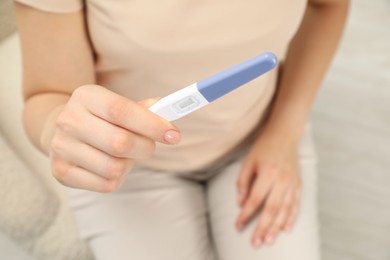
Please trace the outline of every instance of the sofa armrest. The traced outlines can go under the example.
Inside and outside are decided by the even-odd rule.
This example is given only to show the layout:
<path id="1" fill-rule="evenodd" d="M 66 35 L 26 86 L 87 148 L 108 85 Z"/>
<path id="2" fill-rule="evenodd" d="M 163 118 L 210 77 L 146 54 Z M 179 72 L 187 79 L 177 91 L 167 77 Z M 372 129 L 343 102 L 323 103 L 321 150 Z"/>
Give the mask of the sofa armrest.
<path id="1" fill-rule="evenodd" d="M 25 135 L 22 124 L 22 112 L 21 71 L 21 61 L 18 37 L 15 33 L 0 43 L 0 69 L 1 73 L 0 82 L 0 213 L 0 229 L 23 247 L 37 259 L 46 260 L 65 260 L 92 259 L 92 255 L 85 241 L 81 240 L 78 235 L 78 230 L 67 203 L 67 198 L 61 185 L 51 176 L 48 159 L 34 148 Z"/>

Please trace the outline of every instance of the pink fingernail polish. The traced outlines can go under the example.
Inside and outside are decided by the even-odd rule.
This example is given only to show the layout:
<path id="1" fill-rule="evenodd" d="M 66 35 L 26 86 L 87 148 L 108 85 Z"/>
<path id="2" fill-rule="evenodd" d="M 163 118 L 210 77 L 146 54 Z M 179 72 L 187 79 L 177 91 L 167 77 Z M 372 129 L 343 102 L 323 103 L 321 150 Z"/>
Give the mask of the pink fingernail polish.
<path id="1" fill-rule="evenodd" d="M 243 224 L 242 223 L 238 223 L 237 222 L 236 227 L 238 230 L 239 231 L 241 231 L 243 228 Z"/>
<path id="2" fill-rule="evenodd" d="M 240 195 L 237 195 L 236 200 L 239 205 L 240 203 Z"/>
<path id="3" fill-rule="evenodd" d="M 266 243 L 270 245 L 273 243 L 274 239 L 273 235 L 269 234 L 268 234 L 265 239 Z"/>
<path id="4" fill-rule="evenodd" d="M 164 139 L 167 143 L 172 144 L 176 144 L 180 142 L 181 138 L 180 133 L 178 131 L 172 130 L 170 130 L 166 132 L 164 136 Z"/>
<path id="5" fill-rule="evenodd" d="M 241 206 L 244 196 L 242 194 L 238 194 L 237 196 L 237 200 L 238 204 L 240 204 Z"/>
<path id="6" fill-rule="evenodd" d="M 290 232 L 291 230 L 291 226 L 292 225 L 288 224 L 284 227 L 284 229 L 286 232 Z"/>
<path id="7" fill-rule="evenodd" d="M 261 238 L 257 237 L 254 242 L 254 246 L 257 248 L 258 248 L 262 245 L 262 241 Z"/>

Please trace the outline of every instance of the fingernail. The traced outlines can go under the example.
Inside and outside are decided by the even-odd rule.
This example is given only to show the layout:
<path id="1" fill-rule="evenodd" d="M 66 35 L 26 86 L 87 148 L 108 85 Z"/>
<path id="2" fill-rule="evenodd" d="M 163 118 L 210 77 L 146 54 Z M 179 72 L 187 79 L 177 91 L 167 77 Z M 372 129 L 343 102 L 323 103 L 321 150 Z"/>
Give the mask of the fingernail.
<path id="1" fill-rule="evenodd" d="M 254 244 L 254 247 L 258 248 L 262 245 L 262 241 L 260 237 L 257 237 L 255 240 L 253 246 Z"/>
<path id="2" fill-rule="evenodd" d="M 164 136 L 164 139 L 167 143 L 172 144 L 176 144 L 180 142 L 181 138 L 180 133 L 178 131 L 172 130 L 170 130 L 166 132 Z"/>
<path id="3" fill-rule="evenodd" d="M 273 243 L 274 239 L 273 235 L 272 234 L 268 234 L 265 239 L 265 242 L 270 245 Z"/>
<path id="4" fill-rule="evenodd" d="M 291 224 L 287 224 L 284 228 L 284 229 L 286 232 L 290 232 L 292 227 Z"/>
<path id="5" fill-rule="evenodd" d="M 238 223 L 237 222 L 236 227 L 238 230 L 239 231 L 241 231 L 243 228 L 243 224 L 242 223 Z"/>
<path id="6" fill-rule="evenodd" d="M 242 194 L 238 194 L 237 197 L 237 203 L 240 204 L 241 204 L 243 199 L 243 195 Z"/>
<path id="7" fill-rule="evenodd" d="M 137 103 L 143 106 L 148 107 L 150 107 L 151 106 L 159 100 L 161 99 L 160 97 L 156 97 L 154 98 L 150 98 L 143 100 L 142 100 Z"/>

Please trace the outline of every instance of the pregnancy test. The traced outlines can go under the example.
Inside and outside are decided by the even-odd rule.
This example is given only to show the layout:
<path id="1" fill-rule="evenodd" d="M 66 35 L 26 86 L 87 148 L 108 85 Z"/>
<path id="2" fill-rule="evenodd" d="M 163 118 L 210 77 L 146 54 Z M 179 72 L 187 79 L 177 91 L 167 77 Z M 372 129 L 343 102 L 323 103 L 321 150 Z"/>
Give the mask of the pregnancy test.
<path id="1" fill-rule="evenodd" d="M 262 54 L 245 61 L 205 79 L 192 84 L 169 95 L 161 99 L 148 109 L 168 121 L 176 120 L 197 110 L 209 104 L 219 98 L 250 81 L 275 68 L 278 62 L 276 56 L 270 52 L 266 52 Z"/>

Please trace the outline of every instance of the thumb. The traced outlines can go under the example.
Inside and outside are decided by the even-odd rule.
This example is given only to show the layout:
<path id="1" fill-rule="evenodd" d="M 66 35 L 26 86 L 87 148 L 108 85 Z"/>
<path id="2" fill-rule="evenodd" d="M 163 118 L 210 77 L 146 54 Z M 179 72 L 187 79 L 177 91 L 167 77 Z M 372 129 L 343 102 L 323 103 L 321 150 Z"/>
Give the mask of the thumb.
<path id="1" fill-rule="evenodd" d="M 156 97 L 154 98 L 148 98 L 137 102 L 138 104 L 143 106 L 147 108 L 151 106 L 161 99 L 160 97 Z"/>

